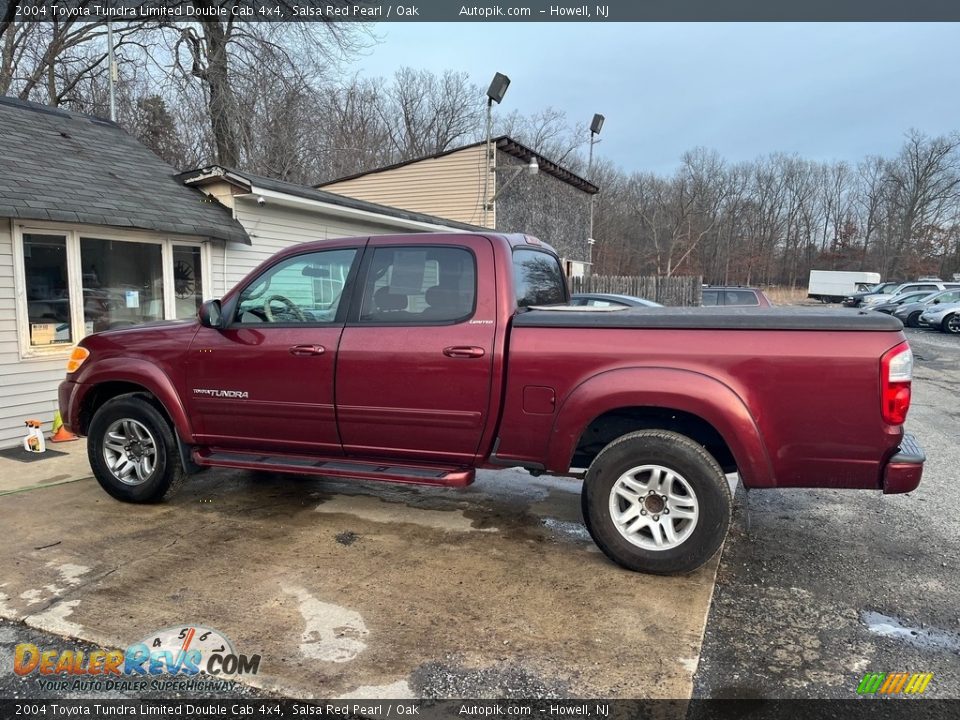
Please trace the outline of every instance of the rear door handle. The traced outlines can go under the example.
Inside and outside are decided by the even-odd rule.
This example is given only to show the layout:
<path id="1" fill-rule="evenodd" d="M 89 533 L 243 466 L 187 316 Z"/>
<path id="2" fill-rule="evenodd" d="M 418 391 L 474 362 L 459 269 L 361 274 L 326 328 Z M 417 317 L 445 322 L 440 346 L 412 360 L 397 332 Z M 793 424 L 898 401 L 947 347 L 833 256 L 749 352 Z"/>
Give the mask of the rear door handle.
<path id="1" fill-rule="evenodd" d="M 310 356 L 321 355 L 325 352 L 325 348 L 320 345 L 296 345 L 289 348 L 290 354 L 297 356 Z"/>
<path id="2" fill-rule="evenodd" d="M 484 356 L 485 352 L 483 348 L 475 346 L 452 346 L 444 349 L 443 354 L 448 357 L 455 358 L 480 358 Z"/>

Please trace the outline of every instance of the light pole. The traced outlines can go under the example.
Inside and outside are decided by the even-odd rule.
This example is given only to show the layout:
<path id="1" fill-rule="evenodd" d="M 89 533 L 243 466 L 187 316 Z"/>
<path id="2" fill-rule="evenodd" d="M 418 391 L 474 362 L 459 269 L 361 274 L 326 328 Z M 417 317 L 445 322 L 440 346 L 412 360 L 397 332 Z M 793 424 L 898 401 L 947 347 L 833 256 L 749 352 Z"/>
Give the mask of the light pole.
<path id="1" fill-rule="evenodd" d="M 115 85 L 117 81 L 117 68 L 115 58 L 114 41 L 112 21 L 107 21 L 108 49 L 108 77 L 110 112 L 110 120 L 116 122 L 117 118 L 116 105 L 116 96 Z"/>
<path id="2" fill-rule="evenodd" d="M 595 114 L 590 125 L 590 136 L 587 179 L 592 182 L 593 149 L 595 144 L 601 141 L 595 138 L 601 131 L 605 119 L 602 114 Z M 589 200 L 589 233 L 587 241 L 588 247 L 588 261 L 592 274 L 592 254 L 595 241 L 593 237 L 594 221 L 594 196 L 592 193 Z"/>
<path id="3" fill-rule="evenodd" d="M 487 99 L 485 162 L 484 184 L 482 214 L 482 225 L 487 228 L 487 216 L 489 200 L 489 188 L 491 172 L 492 110 L 493 102 L 500 104 L 510 84 L 509 77 L 497 71 L 486 93 Z"/>

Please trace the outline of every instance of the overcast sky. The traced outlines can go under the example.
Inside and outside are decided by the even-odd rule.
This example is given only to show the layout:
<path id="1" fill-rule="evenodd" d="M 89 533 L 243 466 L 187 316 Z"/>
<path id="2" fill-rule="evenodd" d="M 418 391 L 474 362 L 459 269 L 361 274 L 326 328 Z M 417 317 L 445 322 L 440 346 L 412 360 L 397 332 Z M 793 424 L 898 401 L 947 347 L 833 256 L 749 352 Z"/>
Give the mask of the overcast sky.
<path id="1" fill-rule="evenodd" d="M 699 145 L 714 148 L 731 160 L 744 160 L 775 151 L 795 152 L 809 158 L 857 160 L 867 154 L 894 154 L 911 126 L 934 135 L 960 129 L 960 24 L 762 24 L 384 23 L 373 29 L 384 40 L 357 62 L 362 74 L 390 76 L 401 65 L 440 71 L 448 68 L 467 72 L 484 91 L 496 70 L 507 74 L 513 82 L 499 111 L 532 112 L 551 105 L 586 123 L 595 111 L 607 116 L 597 153 L 615 160 L 627 170 L 671 171 L 684 151 Z"/>

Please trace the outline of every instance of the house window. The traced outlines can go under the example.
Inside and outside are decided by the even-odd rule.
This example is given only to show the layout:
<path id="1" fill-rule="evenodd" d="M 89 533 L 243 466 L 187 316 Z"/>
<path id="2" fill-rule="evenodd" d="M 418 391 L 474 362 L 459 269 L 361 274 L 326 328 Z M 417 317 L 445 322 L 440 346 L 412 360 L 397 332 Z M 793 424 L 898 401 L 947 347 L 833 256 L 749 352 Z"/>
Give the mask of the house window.
<path id="1" fill-rule="evenodd" d="M 193 317 L 207 293 L 204 278 L 209 278 L 208 254 L 200 243 L 134 231 L 122 234 L 110 229 L 61 229 L 60 225 L 38 225 L 30 227 L 16 226 L 14 248 L 17 327 L 22 357 L 42 357 L 52 353 L 67 353 L 72 345 L 88 334 L 156 320 Z"/>
<path id="2" fill-rule="evenodd" d="M 67 244 L 65 236 L 37 234 L 30 233 L 23 236 L 23 260 L 30 347 L 46 347 L 56 345 L 70 345 L 73 341 L 71 326 L 71 308 L 68 277 Z"/>
<path id="3" fill-rule="evenodd" d="M 176 314 L 176 318 L 187 318 L 195 316 L 203 301 L 201 249 L 195 246 L 173 245 L 173 276 Z"/>
<path id="4" fill-rule="evenodd" d="M 140 323 L 164 318 L 163 293 L 162 251 L 160 243 L 144 243 L 81 237 L 80 242 L 85 328 L 89 333 L 130 326 Z"/>

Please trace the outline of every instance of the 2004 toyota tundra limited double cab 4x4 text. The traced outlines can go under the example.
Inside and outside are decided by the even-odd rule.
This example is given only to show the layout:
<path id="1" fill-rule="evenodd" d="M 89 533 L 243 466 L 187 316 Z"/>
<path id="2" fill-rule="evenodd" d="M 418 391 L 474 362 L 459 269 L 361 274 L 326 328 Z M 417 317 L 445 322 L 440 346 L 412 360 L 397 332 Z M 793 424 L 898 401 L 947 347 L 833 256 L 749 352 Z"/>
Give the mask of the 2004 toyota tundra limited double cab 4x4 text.
<path id="1" fill-rule="evenodd" d="M 295 245 L 267 260 L 222 299 L 204 302 L 197 320 L 162 322 L 89 335 L 75 348 L 58 395 L 68 428 L 87 437 L 90 464 L 104 490 L 125 502 L 158 502 L 202 467 L 212 466 L 460 487 L 472 482 L 477 468 L 523 467 L 534 473 L 583 477 L 582 514 L 594 541 L 611 559 L 629 569 L 654 573 L 688 573 L 716 554 L 728 529 L 732 502 L 725 473 L 737 472 L 747 488 L 823 487 L 908 492 L 919 484 L 925 456 L 903 427 L 911 396 L 912 355 L 898 320 L 887 315 L 825 310 L 571 307 L 560 260 L 550 247 L 529 236 L 483 234 L 421 234 L 332 240 Z"/>

